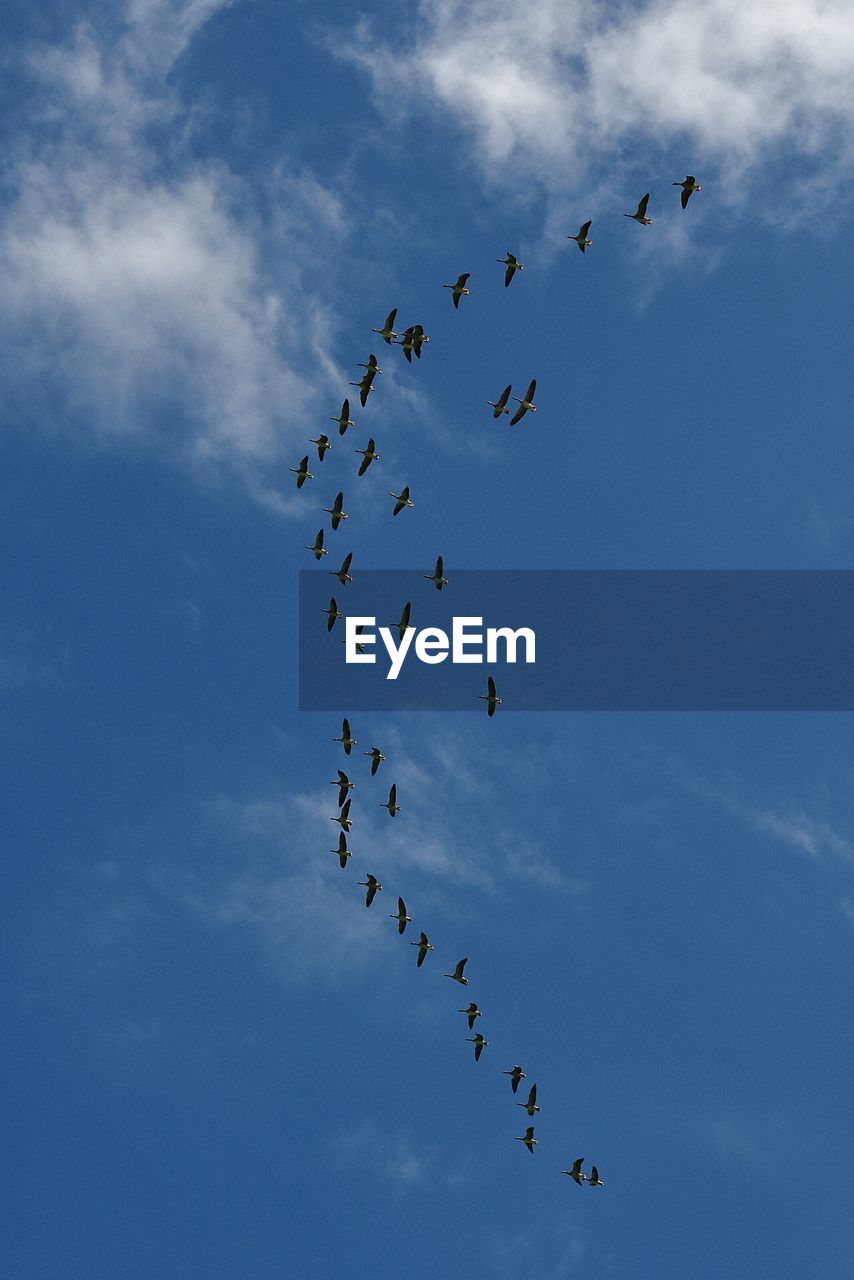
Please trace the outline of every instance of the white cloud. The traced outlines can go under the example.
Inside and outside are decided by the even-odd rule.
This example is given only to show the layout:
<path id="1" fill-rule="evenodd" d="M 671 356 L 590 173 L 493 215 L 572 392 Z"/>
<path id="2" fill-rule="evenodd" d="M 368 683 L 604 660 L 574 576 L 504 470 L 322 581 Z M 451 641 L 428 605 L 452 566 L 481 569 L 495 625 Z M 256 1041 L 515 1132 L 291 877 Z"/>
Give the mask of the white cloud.
<path id="1" fill-rule="evenodd" d="M 135 440 L 211 478 L 223 462 L 239 470 L 260 500 L 282 510 L 290 504 L 265 478 L 265 469 L 281 460 L 283 444 L 297 427 L 301 436 L 314 393 L 341 379 L 326 349 L 332 321 L 304 275 L 347 234 L 341 205 L 309 175 L 278 170 L 252 185 L 217 162 L 194 159 L 181 137 L 192 116 L 165 79 L 201 24 L 224 5 L 218 0 L 131 0 L 120 30 L 106 36 L 82 25 L 67 46 L 39 50 L 28 60 L 37 84 L 32 125 L 11 148 L 11 197 L 0 215 L 0 317 L 8 385 L 16 386 L 14 409 L 20 417 L 41 417 L 42 427 L 74 430 L 101 443 Z"/>
<path id="2" fill-rule="evenodd" d="M 509 0 L 431 0 L 420 5 L 419 20 L 408 27 L 412 39 L 389 49 L 364 22 L 338 51 L 368 71 L 380 96 L 405 95 L 419 111 L 424 100 L 440 106 L 472 133 L 475 154 L 493 174 L 502 174 L 512 183 L 536 173 L 548 188 L 573 189 L 607 166 L 631 164 L 640 147 L 667 147 L 680 164 L 721 167 L 731 179 L 777 147 L 827 161 L 835 171 L 852 157 L 846 139 L 854 122 L 854 99 L 849 91 L 854 70 L 854 11 L 847 0 L 771 0 L 759 7 L 735 0 L 654 0 L 641 6 L 618 6 L 603 0 L 532 0 L 523 7 Z"/>

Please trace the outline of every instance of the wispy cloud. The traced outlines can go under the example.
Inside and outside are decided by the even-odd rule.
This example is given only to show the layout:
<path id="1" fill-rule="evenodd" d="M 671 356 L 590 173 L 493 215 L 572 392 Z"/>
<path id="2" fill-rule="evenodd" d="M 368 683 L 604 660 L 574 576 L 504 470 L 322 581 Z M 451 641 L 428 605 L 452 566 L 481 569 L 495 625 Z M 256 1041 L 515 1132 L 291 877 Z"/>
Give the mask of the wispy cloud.
<path id="1" fill-rule="evenodd" d="M 310 279 L 312 268 L 349 234 L 340 201 L 309 174 L 283 166 L 258 178 L 238 178 L 216 158 L 201 159 L 192 152 L 193 106 L 182 101 L 169 76 L 200 26 L 225 5 L 219 0 L 129 0 L 118 22 L 79 26 L 68 44 L 36 50 L 28 57 L 33 111 L 6 147 L 11 163 L 0 223 L 0 325 L 3 333 L 8 413 L 48 431 L 62 429 L 106 445 L 131 440 L 212 480 L 225 465 L 241 474 L 260 502 L 284 511 L 289 503 L 266 477 L 320 389 L 328 391 L 340 376 L 327 348 L 334 321 Z"/>
<path id="2" fill-rule="evenodd" d="M 854 65 L 854 13 L 844 0 L 772 0 L 757 10 L 731 0 L 654 0 L 641 6 L 616 6 L 603 0 L 534 0 L 523 7 L 508 0 L 432 0 L 419 6 L 419 19 L 391 46 L 363 19 L 349 38 L 337 40 L 338 53 L 365 69 L 382 100 L 404 101 L 421 111 L 425 101 L 441 109 L 470 133 L 473 149 L 491 175 L 518 184 L 521 175 L 554 190 L 575 190 L 611 165 L 628 169 L 640 145 L 659 147 L 727 172 L 731 182 L 781 147 L 802 158 L 801 177 L 789 183 L 780 219 L 796 216 L 798 202 L 811 204 L 834 188 L 832 174 L 851 164 L 852 152 L 849 142 L 854 115 L 850 86 Z"/>
<path id="3" fill-rule="evenodd" d="M 336 1134 L 329 1141 L 332 1159 L 343 1169 L 358 1168 L 362 1173 L 369 1172 L 387 1179 L 398 1192 L 416 1186 L 425 1180 L 431 1161 L 431 1153 L 425 1152 L 423 1143 L 417 1146 L 411 1136 L 402 1131 L 390 1132 L 371 1118 L 365 1117 L 351 1127 Z"/>

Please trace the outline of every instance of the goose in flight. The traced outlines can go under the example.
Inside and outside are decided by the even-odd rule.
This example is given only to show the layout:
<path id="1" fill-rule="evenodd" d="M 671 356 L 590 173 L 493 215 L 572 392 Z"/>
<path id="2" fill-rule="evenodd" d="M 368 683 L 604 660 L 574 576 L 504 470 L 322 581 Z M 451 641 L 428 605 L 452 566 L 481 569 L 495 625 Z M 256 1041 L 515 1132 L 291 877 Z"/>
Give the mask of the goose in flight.
<path id="1" fill-rule="evenodd" d="M 372 873 L 368 873 L 366 882 L 358 882 L 362 887 L 366 887 L 367 890 L 365 903 L 366 907 L 370 907 L 377 892 L 381 891 L 383 886 Z"/>
<path id="2" fill-rule="evenodd" d="M 403 935 L 407 923 L 411 922 L 412 918 L 408 916 L 403 898 L 399 896 L 398 901 L 398 911 L 389 917 L 397 920 L 399 934 Z"/>
<path id="3" fill-rule="evenodd" d="M 379 334 L 389 346 L 390 344 L 399 337 L 393 328 L 398 309 L 394 308 L 388 315 L 381 329 L 372 328 L 372 332 Z"/>
<path id="4" fill-rule="evenodd" d="M 526 1075 L 520 1065 L 514 1065 L 513 1070 L 501 1072 L 510 1077 L 512 1091 L 516 1094 L 520 1080 L 525 1079 Z"/>
<path id="5" fill-rule="evenodd" d="M 352 577 L 349 572 L 349 570 L 352 560 L 352 552 L 347 554 L 338 571 L 327 571 L 337 578 L 342 586 L 345 586 L 347 582 L 352 582 Z"/>
<path id="6" fill-rule="evenodd" d="M 376 461 L 380 460 L 380 455 L 375 452 L 375 442 L 373 438 L 370 438 L 366 449 L 362 450 L 356 450 L 356 452 L 362 455 L 363 459 L 359 467 L 358 474 L 360 476 L 364 475 L 372 461 Z"/>
<path id="7" fill-rule="evenodd" d="M 419 941 L 410 944 L 418 947 L 419 951 L 417 959 L 417 967 L 421 967 L 428 952 L 434 950 L 434 946 L 430 942 L 425 932 L 421 931 Z"/>
<path id="8" fill-rule="evenodd" d="M 498 419 L 502 414 L 509 414 L 510 411 L 507 404 L 512 388 L 512 384 L 508 384 L 504 389 L 496 402 L 486 402 L 493 410 L 493 415 L 494 419 Z"/>
<path id="9" fill-rule="evenodd" d="M 309 442 L 317 446 L 318 458 L 321 463 L 324 459 L 325 453 L 333 447 L 330 443 L 326 434 L 322 434 L 317 438 L 310 438 Z M 337 421 L 338 419 L 333 419 Z"/>
<path id="10" fill-rule="evenodd" d="M 380 805 L 388 809 L 389 815 L 393 818 L 397 812 L 401 811 L 401 807 L 396 804 L 396 783 L 390 786 L 388 801 Z"/>
<path id="11" fill-rule="evenodd" d="M 379 749 L 374 747 L 368 752 L 364 752 L 365 755 L 371 757 L 371 775 L 374 776 L 379 768 L 379 764 L 386 759 Z"/>
<path id="12" fill-rule="evenodd" d="M 701 190 L 701 185 L 697 184 L 693 175 L 688 175 L 683 182 L 675 182 L 671 185 L 682 187 L 680 200 L 682 209 L 685 209 L 692 193 Z"/>
<path id="13" fill-rule="evenodd" d="M 398 632 L 398 639 L 403 641 L 404 633 L 410 627 L 411 606 L 411 602 L 406 602 L 403 608 L 399 621 L 387 625 L 396 627 Z"/>
<path id="14" fill-rule="evenodd" d="M 516 1104 L 526 1109 L 529 1117 L 533 1117 L 535 1113 L 540 1112 L 541 1108 L 536 1104 L 537 1090 L 537 1085 L 533 1084 L 530 1089 L 527 1102 L 517 1102 Z"/>
<path id="15" fill-rule="evenodd" d="M 399 494 L 390 491 L 389 495 L 395 499 L 395 504 L 392 515 L 396 516 L 406 507 L 412 509 L 414 505 L 409 496 L 410 492 L 409 486 L 407 484 Z"/>
<path id="16" fill-rule="evenodd" d="M 331 521 L 332 529 L 336 531 L 342 520 L 348 519 L 349 515 L 343 509 L 343 491 L 339 491 L 336 497 L 332 508 L 323 508 L 325 512 L 331 515 Z"/>
<path id="17" fill-rule="evenodd" d="M 583 1182 L 587 1180 L 587 1176 L 581 1172 L 582 1167 L 584 1160 L 583 1156 L 575 1160 L 570 1170 L 564 1170 L 560 1172 L 570 1177 L 575 1181 L 577 1185 L 581 1186 Z"/>
<path id="18" fill-rule="evenodd" d="M 356 786 L 349 778 L 345 772 L 339 769 L 337 780 L 330 783 L 330 785 L 336 785 L 339 789 L 339 799 L 338 801 L 339 807 L 343 807 L 346 799 L 348 790 L 352 789 Z"/>
<path id="19" fill-rule="evenodd" d="M 308 470 L 308 455 L 305 455 L 301 461 L 298 468 L 289 467 L 289 470 L 297 475 L 296 487 L 300 490 L 306 479 L 314 477 Z"/>
<path id="20" fill-rule="evenodd" d="M 359 388 L 361 406 L 364 408 L 367 402 L 368 395 L 376 389 L 373 385 L 374 374 L 369 369 L 363 376 L 361 380 L 357 382 L 350 381 L 348 385 L 354 386 Z"/>
<path id="21" fill-rule="evenodd" d="M 342 736 L 333 739 L 332 741 L 341 742 L 344 748 L 345 754 L 349 755 L 353 746 L 357 744 L 357 740 L 352 737 L 348 718 L 344 718 L 342 724 Z"/>
<path id="22" fill-rule="evenodd" d="M 497 696 L 495 684 L 492 676 L 488 676 L 488 695 L 479 695 L 479 699 L 487 701 L 488 705 L 487 712 L 490 717 L 494 715 L 495 707 L 502 702 L 502 698 Z"/>
<path id="23" fill-rule="evenodd" d="M 437 559 L 433 575 L 423 575 L 425 579 L 432 582 L 437 590 L 441 591 L 443 586 L 448 584 L 448 579 L 443 576 L 443 557 L 439 556 Z"/>
<path id="24" fill-rule="evenodd" d="M 314 553 L 316 559 L 319 560 L 323 555 L 328 554 L 327 550 L 323 547 L 324 533 L 322 527 L 318 532 L 313 546 L 306 546 L 307 549 Z"/>
<path id="25" fill-rule="evenodd" d="M 594 1164 L 591 1168 L 591 1173 L 587 1180 L 589 1186 L 594 1186 L 598 1185 L 601 1186 L 606 1184 L 600 1179 L 597 1168 Z"/>
<path id="26" fill-rule="evenodd" d="M 355 421 L 350 418 L 350 409 L 349 398 L 345 398 L 342 404 L 341 414 L 337 417 L 331 416 L 330 420 L 337 422 L 339 429 L 339 433 L 342 437 L 348 428 L 357 426 Z"/>
<path id="27" fill-rule="evenodd" d="M 504 283 L 505 287 L 508 287 L 516 271 L 520 271 L 525 270 L 523 266 L 514 255 L 508 249 L 506 258 L 497 260 L 498 262 L 506 265 L 507 269 L 505 273 Z"/>
<path id="28" fill-rule="evenodd" d="M 515 413 L 511 421 L 510 425 L 516 425 L 524 416 L 529 410 L 535 412 L 537 407 L 533 402 L 533 398 L 536 392 L 536 379 L 533 379 L 530 384 L 525 394 L 524 398 L 513 397 L 519 404 L 519 408 Z"/>
<path id="29" fill-rule="evenodd" d="M 468 958 L 466 957 L 457 962 L 454 972 L 449 974 L 447 973 L 443 975 L 452 979 L 458 982 L 462 985 L 467 985 L 468 981 L 463 972 Z"/>
<path id="30" fill-rule="evenodd" d="M 467 1041 L 472 1043 L 475 1045 L 474 1054 L 475 1061 L 479 1061 L 483 1048 L 488 1047 L 489 1043 L 483 1036 L 481 1033 L 477 1033 L 475 1037 L 466 1037 Z"/>
<path id="31" fill-rule="evenodd" d="M 342 869 L 346 868 L 348 859 L 352 856 L 352 852 L 347 846 L 347 838 L 343 830 L 339 836 L 339 841 L 337 849 L 330 850 L 338 855 L 340 865 Z"/>
<path id="32" fill-rule="evenodd" d="M 482 1016 L 482 1012 L 475 1002 L 471 1002 L 468 1007 L 459 1011 L 467 1015 L 468 1027 L 469 1031 L 473 1028 L 476 1018 Z"/>
<path id="33" fill-rule="evenodd" d="M 461 273 L 454 284 L 445 284 L 444 287 L 452 290 L 453 301 L 454 307 L 458 309 L 460 296 L 469 296 L 470 290 L 466 287 L 466 283 L 469 278 L 471 273 Z"/>
<path id="34" fill-rule="evenodd" d="M 425 333 L 422 325 L 416 323 L 412 328 L 411 345 L 415 355 L 420 361 L 422 345 L 431 341 Z"/>
<path id="35" fill-rule="evenodd" d="M 327 630 L 330 631 L 332 630 L 336 621 L 345 617 L 338 611 L 336 599 L 331 595 L 329 606 L 321 611 L 327 614 Z"/>
<path id="36" fill-rule="evenodd" d="M 577 235 L 566 237 L 576 242 L 581 252 L 585 254 L 586 247 L 592 244 L 592 241 L 588 238 L 588 234 L 592 221 L 591 219 L 582 224 Z"/>
<path id="37" fill-rule="evenodd" d="M 349 797 L 344 804 L 339 815 L 330 817 L 331 820 L 339 824 L 345 832 L 349 832 L 352 825 L 352 821 L 349 817 L 351 801 Z"/>
<path id="38" fill-rule="evenodd" d="M 359 367 L 363 368 L 370 374 L 372 378 L 383 373 L 382 369 L 378 365 L 377 359 L 374 353 L 370 353 L 368 362 L 359 362 Z"/>
<path id="39" fill-rule="evenodd" d="M 534 1147 L 538 1144 L 538 1140 L 534 1138 L 534 1126 L 529 1126 L 526 1130 L 524 1136 L 517 1136 L 515 1140 L 521 1141 L 525 1144 L 529 1151 L 533 1154 Z"/>
<path id="40" fill-rule="evenodd" d="M 635 213 L 625 213 L 624 216 L 631 218 L 640 224 L 645 225 L 651 225 L 653 221 L 646 216 L 647 207 L 649 200 L 649 193 L 646 193 L 641 199 Z"/>

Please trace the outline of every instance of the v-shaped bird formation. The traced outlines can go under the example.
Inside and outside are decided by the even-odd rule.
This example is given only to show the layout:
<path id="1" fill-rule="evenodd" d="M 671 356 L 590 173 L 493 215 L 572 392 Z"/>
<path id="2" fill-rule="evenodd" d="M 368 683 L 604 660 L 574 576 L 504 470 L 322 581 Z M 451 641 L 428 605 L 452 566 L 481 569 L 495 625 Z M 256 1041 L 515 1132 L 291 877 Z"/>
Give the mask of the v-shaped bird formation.
<path id="1" fill-rule="evenodd" d="M 344 872 L 356 852 L 349 846 L 351 795 L 357 784 L 340 768 L 331 783 L 337 790 L 339 813 L 330 817 L 340 828 L 337 846 L 331 849 Z M 408 364 L 421 359 L 423 347 L 431 340 L 420 323 L 412 323 L 400 332 L 396 330 L 397 306 L 388 313 L 381 327 L 372 329 L 388 346 L 399 345 Z M 531 378 L 523 395 L 513 395 L 513 383 L 508 383 L 494 401 L 486 401 L 497 421 L 506 414 L 512 427 L 536 412 L 537 379 Z M 520 1083 L 528 1077 L 520 1064 L 500 1072 L 508 1077 L 515 1102 L 531 1121 L 541 1112 L 537 1082 L 531 1082 L 525 1099 L 515 1099 Z M 365 372 L 349 385 L 358 389 L 360 407 L 365 408 L 382 372 L 374 352 L 358 365 Z M 594 1164 L 588 1174 L 583 1172 L 584 1157 L 577 1157 L 563 1173 L 580 1186 L 605 1186 Z M 468 287 L 472 273 L 467 271 L 442 286 L 450 291 L 454 309 L 460 311 L 460 300 L 475 295 L 471 305 L 476 305 L 478 293 Z M 370 909 L 384 886 L 373 872 L 368 872 L 356 884 L 365 890 L 364 908 Z M 438 972 L 463 987 L 469 984 L 467 955 Z M 416 966 L 420 970 L 436 947 L 419 923 L 419 937 L 410 944 L 417 949 Z M 525 266 L 509 249 L 497 262 L 505 267 L 503 284 L 506 289 Z M 395 517 L 414 506 L 408 484 L 389 491 Z M 363 477 L 370 467 L 382 459 L 371 436 L 365 448 L 355 450 L 361 457 L 357 475 Z M 330 515 L 333 534 L 349 516 L 344 509 L 344 490 L 339 490 L 331 506 L 322 509 Z M 389 913 L 401 936 L 413 921 L 403 895 L 397 895 L 397 910 Z M 358 424 L 350 417 L 350 400 L 345 396 L 338 415 L 330 415 L 341 437 Z M 492 676 L 487 676 L 487 693 L 477 695 L 491 718 L 502 703 Z M 443 555 L 437 556 L 433 572 L 421 574 L 438 591 L 449 585 Z M 344 717 L 340 734 L 334 738 L 348 758 L 359 741 L 353 735 L 349 719 Z M 650 192 L 643 194 L 635 210 L 623 214 L 645 228 L 653 224 L 648 214 Z M 680 205 L 684 211 L 693 193 L 702 190 L 692 174 L 672 185 L 680 188 Z M 589 234 L 593 219 L 582 222 L 576 234 L 565 237 L 574 241 L 583 255 L 592 244 Z M 338 569 L 328 570 L 345 589 L 353 580 L 350 570 L 354 553 L 348 552 Z M 473 1045 L 473 1060 L 478 1063 L 491 1042 L 479 1030 L 464 1039 Z M 403 811 L 397 800 L 397 782 L 390 781 L 387 800 L 378 802 L 392 818 Z M 312 478 L 308 453 L 290 471 L 295 474 L 298 491 Z M 370 777 L 375 777 L 387 758 L 377 745 L 361 753 L 370 760 Z M 533 1123 L 514 1136 L 532 1155 L 539 1144 Z M 485 1013 L 474 1000 L 458 1011 L 464 1015 L 470 1032 Z M 316 449 L 319 464 L 333 447 L 326 433 L 308 440 Z M 318 561 L 327 554 L 322 526 L 311 544 L 305 545 Z M 326 610 L 328 632 L 344 617 L 333 595 Z M 411 601 L 407 601 L 395 626 L 401 641 L 410 624 Z"/>

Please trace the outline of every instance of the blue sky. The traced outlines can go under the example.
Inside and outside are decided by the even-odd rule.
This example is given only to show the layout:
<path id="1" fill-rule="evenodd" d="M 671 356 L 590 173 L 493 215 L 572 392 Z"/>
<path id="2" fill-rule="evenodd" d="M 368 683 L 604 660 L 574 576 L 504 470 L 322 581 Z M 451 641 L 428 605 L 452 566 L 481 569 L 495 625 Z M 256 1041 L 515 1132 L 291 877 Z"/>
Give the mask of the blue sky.
<path id="1" fill-rule="evenodd" d="M 519 16 L 505 0 L 406 7 L 141 0 L 98 11 L 74 4 L 6 8 L 0 201 L 0 529 L 4 896 L 4 1272 L 29 1279 L 456 1276 L 474 1264 L 498 1279 L 716 1276 L 848 1277 L 851 1257 L 851 958 L 854 945 L 854 760 L 848 715 L 634 715 L 358 715 L 353 733 L 388 756 L 376 779 L 354 755 L 353 863 L 342 873 L 333 855 L 338 716 L 297 713 L 297 577 L 325 507 L 343 487 L 351 519 L 330 541 L 359 568 L 412 570 L 414 599 L 440 553 L 448 576 L 468 568 L 850 568 L 852 560 L 850 388 L 850 218 L 837 193 L 849 184 L 854 21 L 849 5 L 780 0 L 756 14 L 723 1 L 637 6 L 533 0 Z M 385 370 L 374 397 L 299 494 L 290 473 L 373 349 Z M 433 339 L 413 366 L 369 333 L 395 304 Z M 535 1156 L 513 1141 L 527 1122 L 500 1071 L 518 1061 L 540 1088 Z M 493 421 L 484 401 L 538 378 L 538 413 L 514 430 Z M 420 971 L 388 917 L 399 891 L 437 948 Z M 475 1065 L 459 1006 L 478 1001 L 490 1046 Z M 559 1174 L 579 1154 L 600 1167 L 605 1189 L 577 1188 Z M 704 185 L 683 214 L 671 182 L 691 172 Z M 355 453 L 371 434 L 383 459 L 357 481 Z M 387 490 L 409 483 L 416 506 L 392 521 Z M 496 260 L 510 247 L 526 265 L 506 292 Z M 370 869 L 386 886 L 368 912 L 356 883 Z M 583 258 L 564 237 L 590 217 L 592 246 Z M 649 189 L 651 228 L 621 217 Z M 440 285 L 473 273 L 458 313 Z M 394 780 L 403 810 L 392 823 L 378 806 Z M 468 954 L 466 992 L 439 975 Z"/>

